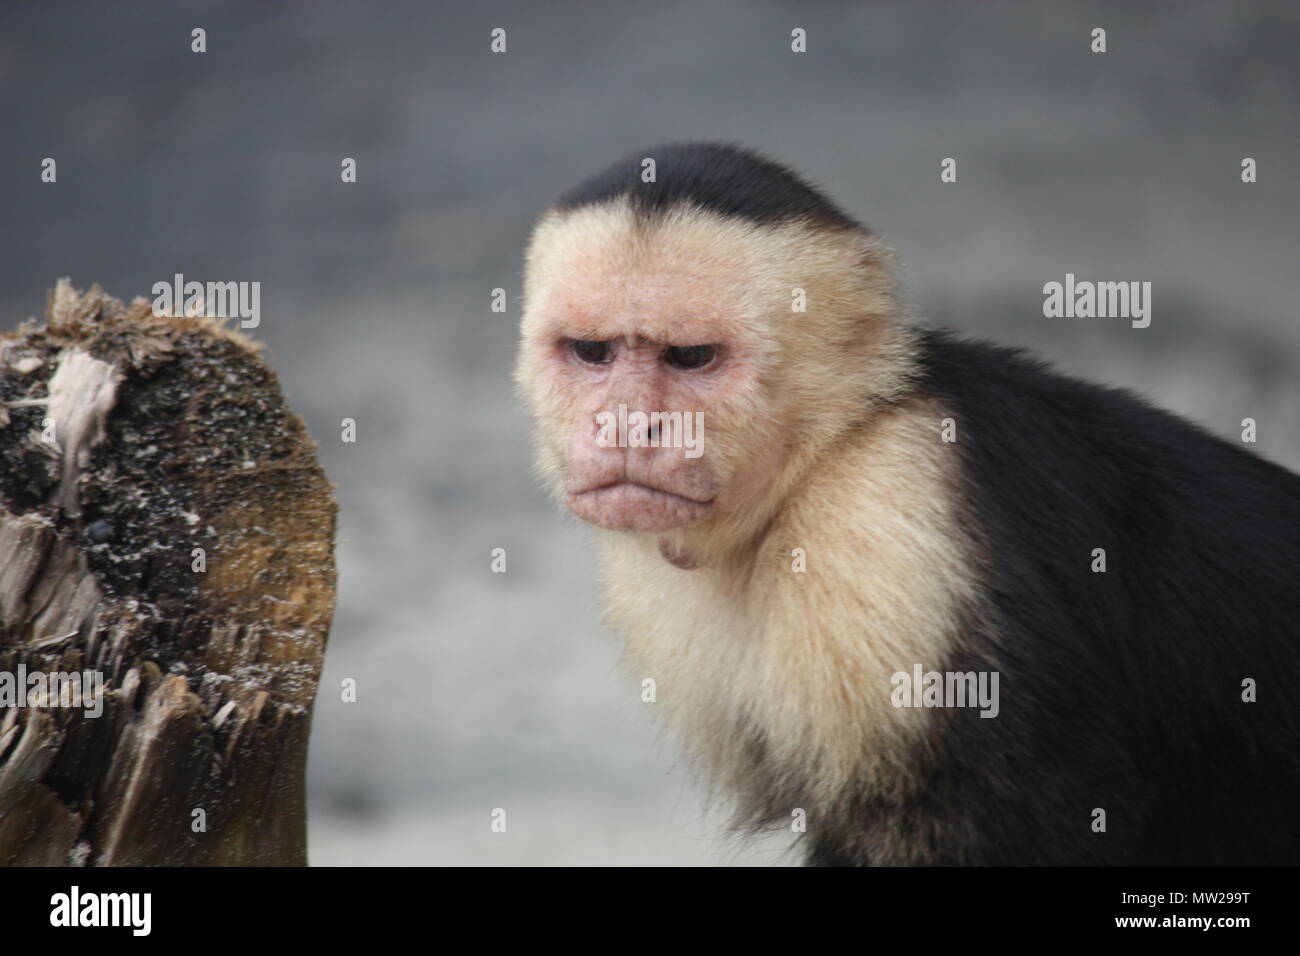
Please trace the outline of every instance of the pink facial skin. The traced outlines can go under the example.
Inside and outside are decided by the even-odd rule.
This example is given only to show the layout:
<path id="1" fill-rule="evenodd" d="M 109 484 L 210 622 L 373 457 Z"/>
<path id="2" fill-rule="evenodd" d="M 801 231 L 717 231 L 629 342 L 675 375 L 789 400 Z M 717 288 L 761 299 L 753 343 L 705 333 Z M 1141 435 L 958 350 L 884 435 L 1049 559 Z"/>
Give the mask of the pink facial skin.
<path id="1" fill-rule="evenodd" d="M 725 421 L 724 406 L 752 375 L 744 347 L 737 341 L 734 323 L 712 285 L 702 276 L 684 272 L 627 275 L 575 270 L 563 286 L 552 289 L 538 310 L 545 317 L 546 379 L 565 407 L 563 454 L 565 505 L 576 517 L 608 530 L 657 533 L 700 523 L 711 515 L 720 489 L 716 471 L 710 467 L 710 425 Z M 624 447 L 602 442 L 601 413 L 616 414 L 622 405 L 628 414 L 680 413 L 685 418 L 703 414 L 703 433 L 694 435 L 703 454 L 689 457 L 683 447 Z M 670 347 L 712 346 L 712 358 L 699 368 L 683 368 L 671 362 Z M 587 361 L 573 349 L 575 340 L 604 343 L 609 351 L 604 361 Z"/>
<path id="2" fill-rule="evenodd" d="M 574 355 L 567 337 L 558 343 L 554 360 L 565 365 L 562 374 L 576 395 L 578 420 L 570 436 L 565 504 L 576 517 L 608 530 L 656 533 L 695 524 L 707 517 L 717 494 L 717 484 L 707 465 L 707 454 L 691 459 L 682 447 L 620 447 L 616 444 L 600 444 L 599 413 L 616 413 L 621 404 L 630 412 L 679 412 L 692 416 L 701 406 L 700 386 L 716 380 L 726 359 L 721 349 L 705 369 L 679 370 L 664 362 L 665 344 L 638 338 L 611 340 L 609 361 L 597 364 L 586 363 Z"/>

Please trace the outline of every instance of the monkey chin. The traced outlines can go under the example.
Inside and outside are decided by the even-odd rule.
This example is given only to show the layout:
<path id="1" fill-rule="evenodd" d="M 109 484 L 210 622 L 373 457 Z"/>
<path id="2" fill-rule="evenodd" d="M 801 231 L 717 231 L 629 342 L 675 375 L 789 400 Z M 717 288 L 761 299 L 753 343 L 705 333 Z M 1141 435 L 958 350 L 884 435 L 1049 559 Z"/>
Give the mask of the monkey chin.
<path id="1" fill-rule="evenodd" d="M 645 533 L 661 533 L 699 523 L 707 517 L 712 509 L 713 501 L 700 501 L 662 489 L 627 481 L 621 481 L 567 495 L 565 505 L 575 517 L 606 530 Z"/>

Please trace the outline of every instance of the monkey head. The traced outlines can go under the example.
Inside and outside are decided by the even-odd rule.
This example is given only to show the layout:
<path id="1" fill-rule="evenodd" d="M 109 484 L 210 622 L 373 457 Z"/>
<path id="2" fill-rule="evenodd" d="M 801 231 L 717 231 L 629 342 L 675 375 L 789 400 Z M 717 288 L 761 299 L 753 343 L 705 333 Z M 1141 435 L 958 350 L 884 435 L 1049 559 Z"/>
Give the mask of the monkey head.
<path id="1" fill-rule="evenodd" d="M 886 250 L 861 227 L 816 205 L 827 201 L 799 182 L 810 195 L 781 215 L 743 214 L 716 201 L 726 195 L 726 170 L 692 170 L 672 162 L 674 147 L 661 149 L 657 183 L 642 183 L 634 157 L 589 181 L 548 211 L 535 229 L 526 259 L 523 319 L 515 379 L 536 420 L 535 436 L 540 470 L 571 514 L 604 530 L 658 536 L 665 557 L 686 567 L 706 552 L 753 536 L 773 513 L 790 481 L 843 430 L 866 416 L 871 400 L 900 386 L 874 370 L 872 358 L 893 347 L 888 317 L 894 306 Z M 750 158 L 752 175 L 782 181 L 785 168 Z M 881 360 L 879 370 L 900 364 Z"/>

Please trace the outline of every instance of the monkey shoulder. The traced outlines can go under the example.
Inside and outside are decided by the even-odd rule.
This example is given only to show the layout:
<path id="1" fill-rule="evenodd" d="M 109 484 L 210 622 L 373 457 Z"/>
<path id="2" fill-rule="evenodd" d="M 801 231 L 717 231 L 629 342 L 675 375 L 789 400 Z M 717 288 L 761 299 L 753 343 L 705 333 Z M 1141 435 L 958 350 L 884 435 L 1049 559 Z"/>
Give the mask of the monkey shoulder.
<path id="1" fill-rule="evenodd" d="M 1082 381 L 1060 373 L 1020 351 L 928 331 L 921 340 L 919 390 L 934 397 L 956 422 L 956 439 L 949 447 L 958 461 L 960 508 L 978 540 L 980 586 L 994 617 L 1035 634 L 1057 634 L 1053 653 L 1085 662 L 1098 647 L 1109 650 L 1109 659 L 1158 667 L 1172 649 L 1199 642 L 1206 659 L 1241 661 L 1241 666 L 1278 666 L 1300 678 L 1300 660 L 1287 633 L 1300 613 L 1300 477 L 1128 392 Z"/>
<path id="2" fill-rule="evenodd" d="M 921 336 L 919 389 L 938 398 L 956 423 L 954 449 L 960 456 L 968 490 L 977 488 L 983 507 L 997 509 L 1006 516 L 1044 516 L 1052 522 L 1085 521 L 1095 530 L 1124 528 L 1162 539 L 1175 532 L 1229 543 L 1242 537 L 1280 549 L 1280 553 L 1300 560 L 1300 476 L 1163 409 L 1128 390 L 1102 386 L 1065 375 L 1021 350 L 965 340 L 946 332 L 926 331 Z"/>

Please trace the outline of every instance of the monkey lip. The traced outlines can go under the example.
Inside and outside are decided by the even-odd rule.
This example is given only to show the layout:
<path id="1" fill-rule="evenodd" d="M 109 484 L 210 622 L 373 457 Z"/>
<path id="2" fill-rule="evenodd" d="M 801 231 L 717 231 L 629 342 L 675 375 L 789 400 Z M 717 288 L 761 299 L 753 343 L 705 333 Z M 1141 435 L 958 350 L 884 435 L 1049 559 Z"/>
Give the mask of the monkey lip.
<path id="1" fill-rule="evenodd" d="M 628 480 L 617 480 L 566 495 L 566 504 L 571 513 L 583 520 L 609 530 L 657 533 L 698 522 L 706 516 L 712 505 L 712 500 L 701 501 L 674 492 Z"/>

